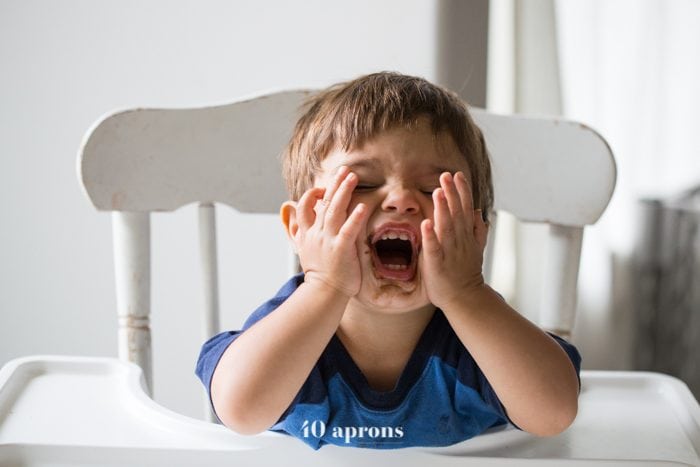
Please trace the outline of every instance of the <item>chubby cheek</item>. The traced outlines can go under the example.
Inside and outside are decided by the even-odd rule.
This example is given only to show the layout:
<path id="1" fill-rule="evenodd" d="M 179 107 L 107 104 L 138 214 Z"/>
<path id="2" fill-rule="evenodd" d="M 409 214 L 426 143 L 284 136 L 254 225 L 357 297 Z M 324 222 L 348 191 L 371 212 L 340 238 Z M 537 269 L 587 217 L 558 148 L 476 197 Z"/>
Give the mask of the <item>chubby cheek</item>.
<path id="1" fill-rule="evenodd" d="M 367 236 L 362 236 L 364 237 L 358 239 L 356 243 L 360 261 L 361 265 L 361 268 L 370 270 L 372 267 L 372 255 L 371 248 Z"/>
<path id="2" fill-rule="evenodd" d="M 432 200 L 432 196 L 426 197 L 420 205 L 421 209 L 421 214 L 423 219 L 427 219 L 434 220 L 434 204 Z"/>
<path id="3" fill-rule="evenodd" d="M 348 217 L 360 202 L 364 202 L 357 194 L 353 194 L 348 205 L 347 212 Z M 367 204 L 366 201 L 365 204 Z"/>

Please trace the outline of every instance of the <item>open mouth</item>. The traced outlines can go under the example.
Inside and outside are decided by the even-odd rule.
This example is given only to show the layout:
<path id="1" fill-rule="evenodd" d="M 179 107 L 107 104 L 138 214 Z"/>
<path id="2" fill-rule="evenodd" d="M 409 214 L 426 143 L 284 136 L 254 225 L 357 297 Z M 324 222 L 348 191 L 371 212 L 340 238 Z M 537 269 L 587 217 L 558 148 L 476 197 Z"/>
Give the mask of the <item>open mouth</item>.
<path id="1" fill-rule="evenodd" d="M 405 281 L 410 281 L 415 277 L 417 266 L 417 235 L 411 227 L 404 224 L 386 224 L 378 229 L 370 238 L 370 243 L 372 251 L 372 258 L 377 278 Z"/>

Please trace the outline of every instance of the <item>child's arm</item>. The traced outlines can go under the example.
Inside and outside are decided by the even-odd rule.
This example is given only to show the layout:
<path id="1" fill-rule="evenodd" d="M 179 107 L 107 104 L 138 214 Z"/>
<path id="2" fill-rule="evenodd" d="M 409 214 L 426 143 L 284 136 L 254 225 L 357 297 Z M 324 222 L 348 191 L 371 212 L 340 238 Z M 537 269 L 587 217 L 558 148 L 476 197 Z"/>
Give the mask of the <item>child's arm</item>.
<path id="1" fill-rule="evenodd" d="M 287 202 L 289 234 L 296 246 L 305 274 L 305 280 L 291 296 L 274 311 L 241 334 L 225 351 L 216 368 L 211 382 L 211 397 L 216 413 L 223 423 L 235 431 L 244 434 L 258 433 L 271 427 L 292 402 L 337 328 L 349 299 L 359 291 L 361 281 L 359 261 L 355 241 L 367 217 L 365 205 L 358 205 L 349 216 L 346 212 L 358 177 L 342 168 L 327 188 L 312 188 L 304 194 L 297 204 Z"/>
<path id="2" fill-rule="evenodd" d="M 460 301 L 443 309 L 445 315 L 461 341 L 469 351 L 494 389 L 512 421 L 521 429 L 540 436 L 556 435 L 566 429 L 573 421 L 576 415 L 579 384 L 575 369 L 565 351 L 555 340 L 515 311 L 486 284 L 477 290 L 473 290 Z"/>
<path id="3" fill-rule="evenodd" d="M 469 351 L 494 389 L 512 421 L 524 430 L 542 436 L 558 434 L 569 426 L 576 416 L 579 385 L 576 372 L 566 353 L 555 340 L 510 307 L 484 282 L 481 271 L 487 228 L 482 219 L 480 210 L 474 211 L 469 183 L 463 174 L 457 173 L 454 177 L 445 173 L 440 178 L 441 188 L 434 191 L 435 214 L 434 221 L 426 220 L 421 227 L 423 240 L 422 265 L 427 293 L 432 303 L 441 308 L 461 341 Z"/>

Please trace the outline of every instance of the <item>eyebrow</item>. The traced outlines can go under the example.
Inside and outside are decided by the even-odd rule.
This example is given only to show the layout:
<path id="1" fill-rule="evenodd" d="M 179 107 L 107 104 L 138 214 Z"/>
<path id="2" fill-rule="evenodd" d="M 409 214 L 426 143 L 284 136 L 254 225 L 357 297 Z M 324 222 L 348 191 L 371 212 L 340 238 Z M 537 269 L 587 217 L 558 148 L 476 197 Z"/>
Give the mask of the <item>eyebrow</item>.
<path id="1" fill-rule="evenodd" d="M 331 173 L 334 174 L 343 166 L 347 166 L 351 171 L 359 168 L 363 168 L 367 167 L 372 168 L 378 168 L 381 164 L 378 159 L 374 158 L 367 158 L 365 159 L 361 159 L 354 161 L 349 162 L 351 163 L 344 163 L 337 166 L 333 169 Z"/>
<path id="2" fill-rule="evenodd" d="M 331 172 L 331 174 L 335 174 L 343 166 L 347 166 L 352 171 L 361 168 L 377 168 L 382 165 L 378 158 L 363 158 L 336 166 Z M 439 175 L 445 172 L 454 173 L 461 169 L 429 164 L 427 172 L 428 175 Z"/>

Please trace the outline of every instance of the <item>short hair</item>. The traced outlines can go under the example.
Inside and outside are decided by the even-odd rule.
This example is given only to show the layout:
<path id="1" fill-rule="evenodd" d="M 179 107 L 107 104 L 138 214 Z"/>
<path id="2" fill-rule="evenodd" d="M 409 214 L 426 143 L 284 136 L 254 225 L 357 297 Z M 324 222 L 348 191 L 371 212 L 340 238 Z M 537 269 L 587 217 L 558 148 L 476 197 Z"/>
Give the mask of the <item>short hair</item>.
<path id="1" fill-rule="evenodd" d="M 348 151 L 360 147 L 381 132 L 398 125 L 413 128 L 420 117 L 427 117 L 435 136 L 444 131 L 451 136 L 460 152 L 466 159 L 471 171 L 474 208 L 481 209 L 484 221 L 493 205 L 493 191 L 489 158 L 482 133 L 469 114 L 466 104 L 454 93 L 422 78 L 404 75 L 393 72 L 380 72 L 359 77 L 351 81 L 337 84 L 311 96 L 303 105 L 305 110 L 296 125 L 290 140 L 282 156 L 283 172 L 290 198 L 297 201 L 307 189 L 312 187 L 322 161 L 336 146 Z"/>

